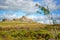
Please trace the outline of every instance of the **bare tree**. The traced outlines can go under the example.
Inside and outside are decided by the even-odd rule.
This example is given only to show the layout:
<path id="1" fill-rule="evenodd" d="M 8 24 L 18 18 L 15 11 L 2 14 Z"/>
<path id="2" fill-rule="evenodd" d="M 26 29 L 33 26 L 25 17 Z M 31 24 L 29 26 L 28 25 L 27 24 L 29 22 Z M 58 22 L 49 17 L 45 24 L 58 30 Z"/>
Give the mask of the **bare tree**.
<path id="1" fill-rule="evenodd" d="M 50 11 L 47 5 L 47 8 L 44 7 L 37 4 L 35 5 L 38 6 L 40 10 L 41 10 L 44 12 L 44 16 L 45 14 L 49 19 L 50 25 L 51 23 L 50 19 L 51 21 L 52 19 L 53 26 L 51 26 L 52 28 L 53 37 L 55 38 L 56 37 L 57 33 L 56 27 L 54 26 L 56 23 L 56 19 L 55 21 L 51 12 L 50 14 Z M 37 11 L 37 13 L 42 14 L 40 11 Z M 57 39 L 57 40 L 59 39 L 57 37 Z M 49 15 L 50 15 L 50 16 L 49 17 Z M 55 39 L 55 40 L 56 40 L 56 39 Z"/>

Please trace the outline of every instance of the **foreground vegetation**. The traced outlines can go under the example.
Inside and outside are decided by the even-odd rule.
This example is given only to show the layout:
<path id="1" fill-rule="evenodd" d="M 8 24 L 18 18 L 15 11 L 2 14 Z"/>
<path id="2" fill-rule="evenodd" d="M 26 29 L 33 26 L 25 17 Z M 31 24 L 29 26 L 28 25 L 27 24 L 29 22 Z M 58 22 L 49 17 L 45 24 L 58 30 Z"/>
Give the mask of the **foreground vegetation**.
<path id="1" fill-rule="evenodd" d="M 54 38 L 55 37 L 56 40 L 57 40 L 58 37 L 58 40 L 60 40 L 60 25 L 43 25 L 43 24 L 38 24 L 38 23 L 2 22 L 0 23 L 0 40 L 53 40 Z M 52 32 L 55 32 L 51 30 L 53 29 L 53 26 L 57 27 L 57 35 L 56 36 L 53 36 L 53 33 Z M 11 27 L 12 25 L 13 27 Z M 8 25 L 10 25 L 8 26 Z M 9 27 L 10 26 L 10 27 Z"/>
<path id="2" fill-rule="evenodd" d="M 44 28 L 42 29 L 43 28 L 38 28 L 32 29 L 26 28 L 20 27 L 22 28 L 7 28 L 9 29 L 5 28 L 0 28 L 0 40 L 46 40 L 51 39 L 52 40 L 53 36 L 51 35 L 54 35 L 50 32 L 48 32 L 50 31 Z M 58 31 L 58 35 L 57 33 L 56 38 L 58 37 L 59 40 L 60 40 L 60 33 Z"/>

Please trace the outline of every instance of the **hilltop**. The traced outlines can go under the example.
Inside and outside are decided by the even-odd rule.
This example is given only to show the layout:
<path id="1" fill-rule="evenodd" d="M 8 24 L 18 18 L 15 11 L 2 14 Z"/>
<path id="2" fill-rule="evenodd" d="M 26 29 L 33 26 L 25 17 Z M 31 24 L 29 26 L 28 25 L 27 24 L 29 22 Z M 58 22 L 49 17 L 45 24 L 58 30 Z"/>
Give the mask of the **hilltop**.
<path id="1" fill-rule="evenodd" d="M 17 19 L 13 19 L 13 21 L 17 21 L 26 22 L 35 22 L 33 20 L 26 17 L 27 16 L 22 16 L 22 17 Z"/>
<path id="2" fill-rule="evenodd" d="M 11 20 L 9 19 L 5 19 L 1 20 L 4 22 L 5 21 L 15 21 L 26 22 L 35 22 L 33 20 L 26 17 L 27 16 L 23 16 L 19 18 L 15 18 Z"/>
<path id="3" fill-rule="evenodd" d="M 30 19 L 25 16 L 20 17 L 22 18 L 12 19 L 14 20 L 3 19 L 1 23 L 0 21 L 0 27 L 33 27 L 31 28 L 37 27 L 41 27 L 43 25 L 43 27 L 46 25 L 43 24 L 41 24 L 36 22 L 31 19 Z"/>
<path id="4" fill-rule="evenodd" d="M 51 25 L 39 23 L 36 22 L 31 19 L 30 19 L 25 16 L 20 17 L 22 18 L 12 19 L 14 20 L 3 19 L 2 23 L 1 21 L 0 23 L 0 27 L 6 28 L 7 27 L 8 28 L 13 27 L 11 28 L 18 27 L 16 28 L 22 27 L 26 27 L 35 28 L 42 27 L 43 28 L 47 26 L 49 27 L 50 26 L 54 26 L 52 25 Z M 59 24 L 57 25 L 56 23 L 56 26 L 60 26 Z"/>

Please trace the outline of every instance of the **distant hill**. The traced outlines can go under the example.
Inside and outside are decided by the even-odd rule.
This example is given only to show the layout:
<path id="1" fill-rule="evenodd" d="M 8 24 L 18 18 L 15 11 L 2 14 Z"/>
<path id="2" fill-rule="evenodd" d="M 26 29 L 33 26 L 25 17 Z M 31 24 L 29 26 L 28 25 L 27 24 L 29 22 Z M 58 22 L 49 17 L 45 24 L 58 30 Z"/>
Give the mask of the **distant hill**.
<path id="1" fill-rule="evenodd" d="M 22 16 L 19 20 L 23 22 L 33 22 L 33 20 L 26 17 L 27 16 Z"/>
<path id="2" fill-rule="evenodd" d="M 3 21 L 16 21 L 27 22 L 35 22 L 33 20 L 26 17 L 27 16 L 22 16 L 21 18 L 17 18 L 12 20 L 6 19 L 1 20 Z"/>
<path id="3" fill-rule="evenodd" d="M 45 27 L 56 26 L 60 28 L 60 24 L 56 25 L 58 24 L 54 25 L 48 24 L 50 25 L 46 24 L 38 23 L 34 21 L 33 20 L 26 17 L 27 16 L 22 16 L 21 18 L 13 19 L 14 20 L 3 19 L 1 23 L 0 21 L 0 27 L 7 28 L 13 27 L 12 28 L 16 27 L 20 28 L 18 27 L 24 27 L 35 28 L 39 27 L 40 29 L 40 27 L 44 28 Z"/>

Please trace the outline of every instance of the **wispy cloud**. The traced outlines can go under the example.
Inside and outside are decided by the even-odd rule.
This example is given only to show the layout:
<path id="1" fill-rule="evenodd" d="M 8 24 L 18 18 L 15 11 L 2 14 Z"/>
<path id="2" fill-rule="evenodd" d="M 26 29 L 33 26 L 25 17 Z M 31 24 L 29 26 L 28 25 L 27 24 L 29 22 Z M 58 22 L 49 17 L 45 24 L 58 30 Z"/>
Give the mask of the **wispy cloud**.
<path id="1" fill-rule="evenodd" d="M 37 22 L 40 23 L 51 24 L 49 23 L 53 24 L 51 18 L 50 20 L 47 16 L 43 15 L 37 16 L 36 16 L 31 15 L 27 17 L 31 19 L 32 19 Z M 56 23 L 59 24 L 60 24 L 60 14 L 56 14 L 58 15 L 54 14 L 52 15 L 54 20 L 56 20 Z"/>
<path id="2" fill-rule="evenodd" d="M 0 18 L 5 19 L 3 18 L 11 20 L 15 18 L 17 18 L 16 14 L 4 14 L 0 16 Z"/>
<path id="3" fill-rule="evenodd" d="M 57 1 L 55 0 L 42 0 L 42 5 L 46 7 L 49 6 L 47 7 L 51 10 L 49 11 L 56 10 L 60 10 L 60 4 L 58 5 L 57 6 Z"/>
<path id="4" fill-rule="evenodd" d="M 22 10 L 26 12 L 30 12 L 33 13 L 37 11 L 37 7 L 36 9 L 35 4 L 37 3 L 32 0 L 0 0 L 0 9 L 13 10 Z"/>

